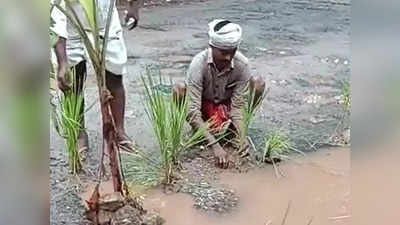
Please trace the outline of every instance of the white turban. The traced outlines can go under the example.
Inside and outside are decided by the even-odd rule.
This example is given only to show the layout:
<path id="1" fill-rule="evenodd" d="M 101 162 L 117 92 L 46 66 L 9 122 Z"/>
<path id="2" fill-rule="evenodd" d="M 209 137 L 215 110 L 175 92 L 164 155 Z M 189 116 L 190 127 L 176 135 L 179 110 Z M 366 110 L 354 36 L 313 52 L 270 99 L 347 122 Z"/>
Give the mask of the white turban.
<path id="1" fill-rule="evenodd" d="M 240 25 L 233 23 L 230 22 L 225 25 L 221 28 L 219 30 L 215 31 L 215 26 L 219 23 L 227 20 L 217 19 L 209 23 L 209 33 L 208 31 L 209 37 L 209 44 L 215 47 L 222 49 L 233 49 L 238 47 L 242 39 L 242 30 L 240 26 Z"/>

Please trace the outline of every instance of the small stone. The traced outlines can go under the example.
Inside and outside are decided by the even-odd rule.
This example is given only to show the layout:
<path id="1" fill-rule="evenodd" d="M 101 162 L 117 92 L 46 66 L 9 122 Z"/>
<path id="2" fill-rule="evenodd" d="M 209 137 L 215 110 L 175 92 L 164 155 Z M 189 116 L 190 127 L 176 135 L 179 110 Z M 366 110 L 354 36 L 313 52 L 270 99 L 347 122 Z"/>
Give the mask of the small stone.
<path id="1" fill-rule="evenodd" d="M 160 225 L 165 223 L 165 221 L 161 216 L 160 218 L 159 214 L 153 211 L 151 211 L 147 213 L 147 214 L 144 218 L 143 224 L 148 225 Z"/>
<path id="2" fill-rule="evenodd" d="M 339 62 L 339 59 L 335 59 L 334 62 L 336 64 L 340 63 Z"/>
<path id="3" fill-rule="evenodd" d="M 319 119 L 314 117 L 311 117 L 310 120 L 311 123 L 316 124 L 320 123 L 326 120 L 323 119 Z"/>
<path id="4" fill-rule="evenodd" d="M 343 137 L 344 135 L 344 140 L 345 144 L 350 144 L 351 136 L 351 134 L 350 129 L 346 129 L 344 132 Z"/>
<path id="5" fill-rule="evenodd" d="M 135 115 L 133 110 L 129 110 L 126 112 L 126 116 L 131 118 L 135 118 Z"/>
<path id="6" fill-rule="evenodd" d="M 287 81 L 286 80 L 282 80 L 278 83 L 281 85 L 283 85 L 287 84 Z"/>
<path id="7" fill-rule="evenodd" d="M 113 212 L 124 206 L 124 199 L 120 192 L 115 192 L 107 194 L 106 194 L 100 197 L 99 202 L 99 208 L 103 210 Z"/>
<path id="8" fill-rule="evenodd" d="M 104 211 L 105 210 L 100 210 L 98 216 L 99 224 L 102 225 L 109 225 L 112 218 L 112 212 Z"/>
<path id="9" fill-rule="evenodd" d="M 256 47 L 257 51 L 258 50 L 263 52 L 268 50 L 265 48 L 260 47 Z"/>

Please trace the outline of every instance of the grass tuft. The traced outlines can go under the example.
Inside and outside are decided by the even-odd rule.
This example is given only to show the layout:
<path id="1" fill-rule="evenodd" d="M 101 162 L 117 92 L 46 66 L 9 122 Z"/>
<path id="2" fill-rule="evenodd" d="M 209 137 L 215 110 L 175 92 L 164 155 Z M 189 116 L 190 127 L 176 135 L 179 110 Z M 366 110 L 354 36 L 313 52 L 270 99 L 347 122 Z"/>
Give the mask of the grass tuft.
<path id="1" fill-rule="evenodd" d="M 256 100 L 255 97 L 255 92 L 250 90 L 249 91 L 249 86 L 245 89 L 248 93 L 247 104 L 243 107 L 242 112 L 243 118 L 241 126 L 241 131 L 239 135 L 239 141 L 240 139 L 239 148 L 241 149 L 246 145 L 247 141 L 248 140 L 252 141 L 248 135 L 249 128 L 251 123 L 258 109 L 261 105 L 261 103 L 264 99 L 266 95 L 266 92 Z"/>
<path id="2" fill-rule="evenodd" d="M 274 162 L 275 159 L 284 159 L 289 158 L 289 153 L 296 152 L 304 155 L 305 154 L 301 151 L 295 148 L 287 134 L 279 130 L 273 130 L 268 133 L 267 134 L 265 138 L 265 145 L 264 145 L 262 161 L 264 162 L 266 161 L 270 161 Z"/>
<path id="3" fill-rule="evenodd" d="M 69 165 L 72 173 L 74 174 L 79 173 L 82 167 L 80 156 L 77 147 L 77 143 L 79 134 L 82 128 L 81 122 L 82 122 L 84 111 L 84 103 L 83 105 L 84 98 L 83 94 L 74 92 L 75 86 L 65 93 L 61 93 L 57 96 L 59 105 L 59 110 L 57 110 L 58 107 L 52 102 L 52 115 L 53 123 L 57 132 L 65 139 L 67 153 Z M 75 77 L 75 71 L 71 70 L 68 74 L 72 81 L 73 85 L 77 85 L 73 78 Z"/>
<path id="4" fill-rule="evenodd" d="M 204 133 L 207 127 L 197 130 L 187 137 L 184 134 L 184 126 L 188 113 L 188 103 L 189 99 L 186 97 L 180 101 L 171 94 L 166 94 L 161 87 L 167 86 L 162 79 L 160 71 L 149 66 L 146 69 L 146 76 L 142 76 L 142 80 L 145 90 L 145 109 L 147 116 L 150 121 L 159 146 L 158 157 L 150 156 L 150 153 L 138 152 L 128 157 L 129 159 L 125 160 L 125 167 L 128 179 L 138 182 L 143 185 L 152 186 L 161 183 L 171 184 L 174 176 L 174 171 L 179 163 L 179 158 L 184 151 L 204 141 Z M 169 86 L 172 86 L 170 81 Z"/>

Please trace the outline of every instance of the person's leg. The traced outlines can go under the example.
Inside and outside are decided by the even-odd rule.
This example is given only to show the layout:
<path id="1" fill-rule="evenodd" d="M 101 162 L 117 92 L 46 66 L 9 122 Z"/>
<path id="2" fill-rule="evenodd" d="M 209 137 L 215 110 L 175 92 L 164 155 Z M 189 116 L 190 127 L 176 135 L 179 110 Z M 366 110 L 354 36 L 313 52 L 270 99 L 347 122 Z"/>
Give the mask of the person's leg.
<path id="1" fill-rule="evenodd" d="M 77 147 L 78 151 L 81 155 L 82 160 L 83 160 L 87 157 L 86 156 L 89 146 L 88 136 L 86 131 L 85 128 L 84 103 L 84 99 L 83 98 L 81 110 L 82 116 L 81 126 L 81 130 L 80 130 L 77 142 Z M 86 61 L 82 61 L 75 66 L 74 65 L 75 74 L 75 78 L 73 86 L 73 89 L 75 93 L 84 95 L 83 90 L 84 84 L 86 80 L 87 74 L 86 65 Z"/>
<path id="2" fill-rule="evenodd" d="M 106 71 L 106 84 L 113 97 L 111 101 L 111 110 L 114 117 L 116 128 L 118 133 L 118 137 L 121 150 L 130 151 L 135 151 L 136 143 L 126 134 L 124 125 L 125 117 L 125 107 L 126 101 L 125 92 L 123 84 L 123 79 L 122 75 L 115 74 L 109 71 Z"/>
<path id="3" fill-rule="evenodd" d="M 125 106 L 126 101 L 125 92 L 123 84 L 123 80 L 122 75 L 115 74 L 109 71 L 106 71 L 106 85 L 113 97 L 111 101 L 111 110 L 114 117 L 115 122 L 117 131 L 119 136 L 121 137 L 126 135 L 125 132 L 124 124 Z"/>

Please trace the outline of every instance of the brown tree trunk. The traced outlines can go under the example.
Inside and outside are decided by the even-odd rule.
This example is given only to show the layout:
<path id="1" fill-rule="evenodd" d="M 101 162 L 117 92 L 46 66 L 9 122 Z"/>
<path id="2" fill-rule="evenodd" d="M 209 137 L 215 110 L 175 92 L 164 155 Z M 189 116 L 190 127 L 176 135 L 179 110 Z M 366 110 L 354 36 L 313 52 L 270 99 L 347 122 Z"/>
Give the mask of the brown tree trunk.
<path id="1" fill-rule="evenodd" d="M 101 97 L 100 95 L 102 117 L 103 125 L 103 135 L 105 146 L 104 146 L 109 154 L 109 158 L 112 178 L 114 190 L 116 192 L 121 192 L 123 195 L 122 187 L 122 183 L 119 165 L 118 150 L 119 152 L 118 143 L 118 138 L 116 130 L 115 123 L 110 106 L 110 101 L 112 97 L 111 93 L 105 88 L 101 88 L 106 85 L 99 86 Z"/>
<path id="2" fill-rule="evenodd" d="M 112 126 L 112 124 L 103 124 L 103 132 L 106 145 L 106 148 L 109 155 L 110 166 L 111 170 L 113 185 L 115 193 L 116 192 L 121 192 L 122 195 L 122 184 L 121 177 L 119 169 L 118 150 L 116 146 L 117 144 L 117 137 L 115 132 Z M 107 112 L 109 110 L 107 106 L 106 108 Z"/>
<path id="3" fill-rule="evenodd" d="M 103 140 L 104 146 L 109 154 L 111 173 L 113 182 L 114 192 L 120 192 L 123 196 L 122 186 L 122 182 L 121 173 L 119 165 L 119 151 L 118 136 L 114 118 L 111 110 L 110 101 L 113 97 L 107 88 L 105 80 L 106 80 L 105 52 L 106 52 L 110 26 L 114 4 L 115 4 L 115 0 L 111 0 L 110 2 L 106 28 L 105 35 L 103 41 L 103 48 L 101 52 L 101 58 L 99 67 L 95 69 L 100 96 L 102 117 L 103 125 Z"/>

